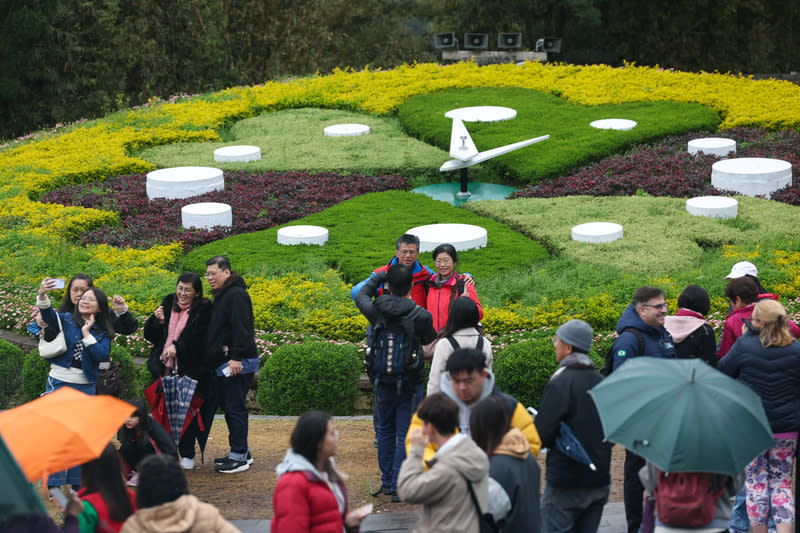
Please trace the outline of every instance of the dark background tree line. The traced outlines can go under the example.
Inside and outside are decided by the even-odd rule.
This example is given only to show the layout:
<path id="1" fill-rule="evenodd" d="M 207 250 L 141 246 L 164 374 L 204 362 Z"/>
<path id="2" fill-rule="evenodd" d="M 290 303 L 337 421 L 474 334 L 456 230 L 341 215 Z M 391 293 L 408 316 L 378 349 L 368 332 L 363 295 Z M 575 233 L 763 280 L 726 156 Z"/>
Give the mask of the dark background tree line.
<path id="1" fill-rule="evenodd" d="M 330 72 L 334 67 L 391 67 L 402 63 L 437 61 L 431 34 L 444 31 L 490 33 L 490 44 L 498 31 L 521 31 L 525 48 L 533 49 L 536 39 L 545 35 L 563 37 L 565 46 L 556 60 L 578 63 L 620 64 L 623 59 L 643 64 L 691 70 L 755 73 L 787 73 L 800 68 L 800 3 L 781 0 L 531 0 L 101 0 L 0 0 L 0 138 L 9 138 L 59 122 L 97 116 L 159 96 L 207 91 L 235 85 L 254 84 L 284 76 Z"/>

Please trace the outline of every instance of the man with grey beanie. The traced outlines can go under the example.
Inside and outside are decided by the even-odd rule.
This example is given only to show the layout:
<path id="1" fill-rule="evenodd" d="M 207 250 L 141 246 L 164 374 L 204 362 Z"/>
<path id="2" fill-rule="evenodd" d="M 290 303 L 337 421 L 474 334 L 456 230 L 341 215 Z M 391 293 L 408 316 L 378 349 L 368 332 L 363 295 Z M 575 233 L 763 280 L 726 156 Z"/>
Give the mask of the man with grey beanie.
<path id="1" fill-rule="evenodd" d="M 611 444 L 604 441 L 602 426 L 594 404 L 587 391 L 603 379 L 588 356 L 593 338 L 593 330 L 587 322 L 572 319 L 559 327 L 552 341 L 559 367 L 544 390 L 535 423 L 544 447 L 549 448 L 546 461 L 546 483 L 541 503 L 542 533 L 567 531 L 595 532 L 599 525 L 603 508 L 609 497 Z M 572 459 L 554 446 L 562 421 L 570 426 L 598 469 L 594 472 L 587 466 Z"/>

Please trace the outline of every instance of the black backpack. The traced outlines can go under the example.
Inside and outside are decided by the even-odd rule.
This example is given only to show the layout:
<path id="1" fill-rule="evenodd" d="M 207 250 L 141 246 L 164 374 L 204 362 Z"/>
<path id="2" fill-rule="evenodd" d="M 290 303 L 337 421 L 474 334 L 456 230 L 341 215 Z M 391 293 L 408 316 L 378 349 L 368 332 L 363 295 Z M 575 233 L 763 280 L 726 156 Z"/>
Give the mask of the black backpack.
<path id="1" fill-rule="evenodd" d="M 605 362 L 603 367 L 599 371 L 603 376 L 607 376 L 611 374 L 613 370 L 614 358 L 615 354 L 614 349 L 614 344 L 611 345 L 605 356 Z M 639 354 L 642 355 L 645 350 L 645 341 L 641 332 L 637 329 L 633 327 L 625 327 L 620 334 L 620 336 L 627 331 L 634 333 L 638 340 L 639 346 Z"/>
<path id="2" fill-rule="evenodd" d="M 417 305 L 409 314 L 401 318 L 381 322 L 372 327 L 372 336 L 366 359 L 368 373 L 374 385 L 382 384 L 395 385 L 399 391 L 411 391 L 424 380 L 424 359 L 420 342 L 414 334 L 413 320 L 425 309 Z"/>
<path id="3" fill-rule="evenodd" d="M 455 340 L 453 336 L 447 336 L 446 338 L 451 345 L 454 351 L 460 348 L 459 343 Z M 475 349 L 482 351 L 484 344 L 484 339 L 483 335 L 479 335 L 477 343 Z"/>

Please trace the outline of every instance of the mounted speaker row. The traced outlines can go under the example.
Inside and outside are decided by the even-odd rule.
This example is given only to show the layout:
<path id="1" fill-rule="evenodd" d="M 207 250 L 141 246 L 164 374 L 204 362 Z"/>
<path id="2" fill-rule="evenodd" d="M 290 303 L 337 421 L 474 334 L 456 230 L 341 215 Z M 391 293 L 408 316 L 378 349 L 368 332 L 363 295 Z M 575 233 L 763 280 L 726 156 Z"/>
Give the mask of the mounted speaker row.
<path id="1" fill-rule="evenodd" d="M 488 49 L 489 43 L 489 34 L 483 33 L 464 33 L 463 38 L 463 49 Z M 517 49 L 522 47 L 522 33 L 514 32 L 516 33 L 498 33 L 497 40 L 497 49 Z M 447 33 L 438 33 L 434 35 L 434 45 L 436 49 L 457 47 L 459 42 L 454 31 Z"/>

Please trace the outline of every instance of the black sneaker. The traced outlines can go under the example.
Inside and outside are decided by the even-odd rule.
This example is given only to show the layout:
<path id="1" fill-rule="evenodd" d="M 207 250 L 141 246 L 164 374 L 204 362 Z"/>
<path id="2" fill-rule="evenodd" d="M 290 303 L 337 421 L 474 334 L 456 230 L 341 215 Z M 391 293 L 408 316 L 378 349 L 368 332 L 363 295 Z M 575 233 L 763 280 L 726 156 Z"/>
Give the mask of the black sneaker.
<path id="1" fill-rule="evenodd" d="M 227 461 L 229 457 L 225 456 L 226 457 L 215 458 L 214 461 L 215 466 L 221 465 Z M 247 464 L 249 465 L 253 464 L 254 461 L 252 456 L 249 450 L 247 451 L 246 458 Z"/>
<path id="2" fill-rule="evenodd" d="M 399 496 L 400 495 L 396 492 L 392 492 L 394 493 L 391 493 L 391 502 L 395 503 L 399 503 L 402 501 Z"/>
<path id="3" fill-rule="evenodd" d="M 240 461 L 228 458 L 223 464 L 216 465 L 215 470 L 221 473 L 236 473 L 246 471 L 250 466 L 247 461 Z"/>
<path id="4" fill-rule="evenodd" d="M 384 484 L 381 484 L 380 488 L 376 491 L 375 492 L 371 492 L 371 496 L 385 495 L 389 495 L 393 493 L 391 487 Z"/>

